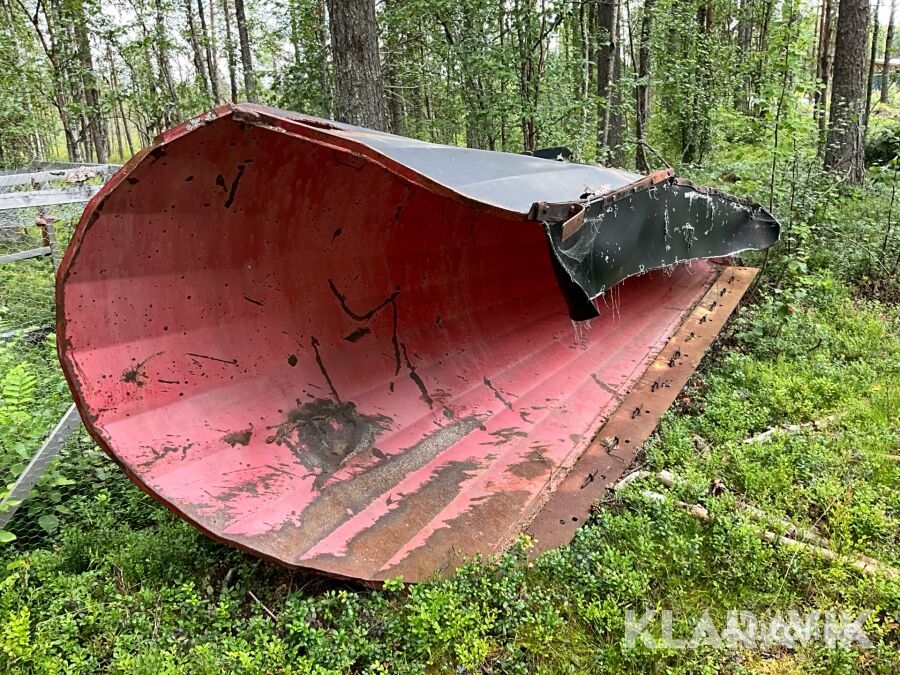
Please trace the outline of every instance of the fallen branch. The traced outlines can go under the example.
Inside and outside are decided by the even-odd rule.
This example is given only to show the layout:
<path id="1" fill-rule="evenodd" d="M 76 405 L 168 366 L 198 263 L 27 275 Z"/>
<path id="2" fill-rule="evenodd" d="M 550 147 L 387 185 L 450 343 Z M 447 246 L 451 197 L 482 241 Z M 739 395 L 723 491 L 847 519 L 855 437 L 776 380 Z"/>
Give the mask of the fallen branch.
<path id="1" fill-rule="evenodd" d="M 735 503 L 739 508 L 767 524 L 781 529 L 788 535 L 796 539 L 800 539 L 816 545 L 828 547 L 830 542 L 820 535 L 817 528 L 813 526 L 808 529 L 802 529 L 790 521 L 770 514 L 735 497 Z M 673 488 L 676 482 L 684 482 L 667 470 L 662 470 L 654 474 L 643 472 L 648 476 L 652 477 L 667 488 Z M 731 492 L 720 480 L 721 489 Z"/>
<path id="2" fill-rule="evenodd" d="M 868 557 L 856 555 L 848 556 L 839 554 L 828 548 L 794 540 L 784 535 L 779 535 L 767 530 L 762 535 L 766 540 L 790 548 L 796 548 L 811 553 L 816 556 L 827 560 L 846 563 L 858 570 L 870 575 L 881 574 L 891 579 L 900 578 L 900 572 L 893 568 Z"/>
<path id="3" fill-rule="evenodd" d="M 772 427 L 744 441 L 745 444 L 759 443 L 767 441 L 773 436 L 777 434 L 782 434 L 795 433 L 805 428 L 823 429 L 827 427 L 829 423 L 835 420 L 837 415 L 831 415 L 822 419 L 809 422 L 778 427 Z"/>
<path id="4" fill-rule="evenodd" d="M 639 470 L 627 475 L 622 478 L 610 488 L 614 492 L 616 492 L 624 488 L 624 487 L 638 479 L 650 476 L 650 472 L 643 470 Z"/>
<path id="5" fill-rule="evenodd" d="M 766 528 L 759 533 L 764 540 L 784 546 L 802 550 L 829 561 L 845 562 L 855 569 L 869 575 L 880 574 L 891 579 L 900 578 L 900 571 L 873 558 L 860 554 L 845 555 L 839 554 L 830 549 L 828 540 L 816 533 L 809 530 L 802 530 L 789 521 L 773 516 L 755 507 L 738 500 L 737 505 L 743 511 L 770 525 L 774 524 L 783 527 L 786 534 L 777 534 Z M 675 475 L 665 469 L 655 473 L 644 471 L 636 471 L 624 477 L 611 488 L 615 492 L 641 478 L 651 477 L 667 488 L 671 488 L 679 481 Z M 699 504 L 692 504 L 679 500 L 674 500 L 675 506 L 686 511 L 693 517 L 704 522 L 711 522 L 713 518 L 706 508 Z M 663 493 L 645 489 L 638 493 L 652 501 L 659 503 L 665 503 L 670 501 Z"/>
<path id="6" fill-rule="evenodd" d="M 777 525 L 788 535 L 793 538 L 803 540 L 811 544 L 826 547 L 830 545 L 827 539 L 821 536 L 814 526 L 809 529 L 802 529 L 798 527 L 790 521 L 774 516 L 744 502 L 738 501 L 738 505 L 741 509 L 768 524 L 773 526 Z"/>

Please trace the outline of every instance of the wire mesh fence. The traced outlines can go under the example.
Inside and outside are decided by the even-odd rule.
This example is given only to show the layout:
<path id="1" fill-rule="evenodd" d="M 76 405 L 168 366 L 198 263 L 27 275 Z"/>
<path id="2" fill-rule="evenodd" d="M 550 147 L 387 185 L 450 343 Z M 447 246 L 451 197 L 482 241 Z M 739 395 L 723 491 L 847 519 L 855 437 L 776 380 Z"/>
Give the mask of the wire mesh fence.
<path id="1" fill-rule="evenodd" d="M 127 481 L 81 427 L 56 356 L 54 289 L 55 267 L 73 232 L 88 197 L 98 189 L 116 167 L 104 166 L 53 165 L 0 175 L 0 545 L 30 550 L 50 543 L 79 500 L 91 498 L 110 483 Z"/>

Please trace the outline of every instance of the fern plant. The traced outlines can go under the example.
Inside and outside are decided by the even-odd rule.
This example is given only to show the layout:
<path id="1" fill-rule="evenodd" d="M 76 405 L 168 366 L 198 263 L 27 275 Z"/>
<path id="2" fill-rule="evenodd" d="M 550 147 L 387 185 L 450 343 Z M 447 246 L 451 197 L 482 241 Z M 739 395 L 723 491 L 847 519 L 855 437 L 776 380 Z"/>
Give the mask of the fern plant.
<path id="1" fill-rule="evenodd" d="M 0 424 L 7 425 L 16 425 L 24 423 L 31 419 L 31 410 L 36 400 L 37 376 L 28 362 L 21 362 L 5 373 L 0 384 Z"/>

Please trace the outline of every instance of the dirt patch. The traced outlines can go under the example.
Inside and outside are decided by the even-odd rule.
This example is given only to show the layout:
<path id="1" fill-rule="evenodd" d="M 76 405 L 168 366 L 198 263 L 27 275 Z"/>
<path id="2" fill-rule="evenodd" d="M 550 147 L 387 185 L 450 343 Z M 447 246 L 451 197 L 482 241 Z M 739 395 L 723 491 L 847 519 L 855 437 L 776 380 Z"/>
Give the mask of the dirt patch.
<path id="1" fill-rule="evenodd" d="M 247 446 L 249 443 L 252 436 L 252 429 L 248 428 L 244 430 L 231 432 L 225 435 L 222 440 L 232 447 L 238 445 Z"/>

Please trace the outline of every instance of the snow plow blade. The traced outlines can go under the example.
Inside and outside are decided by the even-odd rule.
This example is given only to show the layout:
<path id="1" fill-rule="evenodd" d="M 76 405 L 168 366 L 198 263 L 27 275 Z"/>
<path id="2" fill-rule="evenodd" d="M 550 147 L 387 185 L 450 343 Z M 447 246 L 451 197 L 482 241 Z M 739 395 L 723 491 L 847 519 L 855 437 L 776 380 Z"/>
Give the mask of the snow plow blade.
<path id="1" fill-rule="evenodd" d="M 59 357 L 87 429 L 136 484 L 207 535 L 283 565 L 374 583 L 393 577 L 418 582 L 452 570 L 464 558 L 501 551 L 526 530 L 546 546 L 568 540 L 599 488 L 627 463 L 684 383 L 746 289 L 755 271 L 706 260 L 773 245 L 779 226 L 764 208 L 678 180 L 667 170 L 650 176 L 518 155 L 434 145 L 254 105 L 226 105 L 171 130 L 126 165 L 88 204 L 63 260 L 57 279 Z"/>

